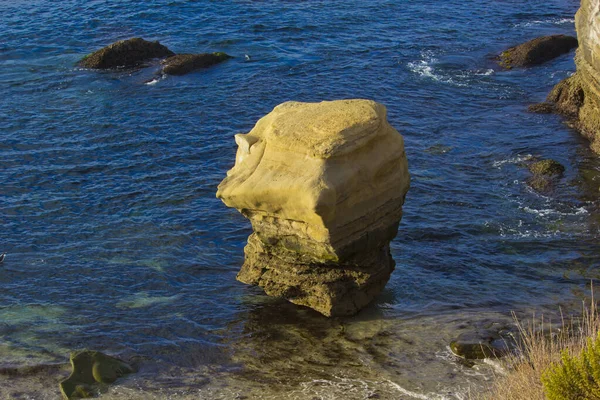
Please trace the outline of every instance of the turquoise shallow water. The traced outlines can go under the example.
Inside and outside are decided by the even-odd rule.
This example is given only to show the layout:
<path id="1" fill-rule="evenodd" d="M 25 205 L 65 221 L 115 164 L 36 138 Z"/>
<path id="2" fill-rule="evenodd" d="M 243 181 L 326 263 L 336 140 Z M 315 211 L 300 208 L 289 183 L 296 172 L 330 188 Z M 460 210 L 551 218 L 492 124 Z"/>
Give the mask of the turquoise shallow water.
<path id="1" fill-rule="evenodd" d="M 332 3 L 323 1 L 281 2 L 247 1 L 57 2 L 0 2 L 0 222 L 0 251 L 9 252 L 0 269 L 0 366 L 64 363 L 71 349 L 94 348 L 137 361 L 142 371 L 107 395 L 116 398 L 236 398 L 337 398 L 343 393 L 351 398 L 463 398 L 468 388 L 485 386 L 495 367 L 483 364 L 467 368 L 452 358 L 446 345 L 460 333 L 494 322 L 510 322 L 510 311 L 523 315 L 576 308 L 600 266 L 598 195 L 600 165 L 584 141 L 555 116 L 527 114 L 526 105 L 543 100 L 551 86 L 574 71 L 572 53 L 537 68 L 498 72 L 489 57 L 507 47 L 546 33 L 574 33 L 573 16 L 579 4 L 571 1 L 385 1 Z M 354 318 L 330 321 L 312 312 L 264 297 L 260 291 L 234 281 L 250 229 L 248 221 L 215 198 L 216 187 L 234 161 L 234 133 L 247 132 L 260 117 L 285 100 L 316 101 L 339 98 L 370 98 L 387 105 L 390 122 L 404 135 L 412 180 L 399 233 L 391 248 L 398 267 L 378 301 Z M 113 41 L 136 36 L 159 41 L 177 52 L 224 51 L 236 57 L 220 66 L 146 85 L 158 67 L 134 71 L 95 72 L 74 67 L 80 57 Z M 522 161 L 534 156 L 555 158 L 566 166 L 566 173 L 551 193 L 542 196 L 528 188 Z M 11 379 L 0 374 L 1 394 L 55 399 L 57 371 Z"/>

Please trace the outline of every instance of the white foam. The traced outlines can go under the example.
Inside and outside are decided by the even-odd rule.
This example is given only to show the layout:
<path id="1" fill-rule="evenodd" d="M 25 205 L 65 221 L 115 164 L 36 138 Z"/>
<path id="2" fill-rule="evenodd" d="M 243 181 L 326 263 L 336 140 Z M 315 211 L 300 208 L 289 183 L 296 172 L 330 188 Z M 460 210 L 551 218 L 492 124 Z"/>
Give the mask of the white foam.
<path id="1" fill-rule="evenodd" d="M 445 67 L 443 61 L 440 65 L 440 60 L 436 57 L 432 51 L 422 51 L 420 60 L 409 62 L 406 65 L 409 70 L 423 78 L 431 79 L 435 81 L 460 87 L 467 87 L 473 84 L 475 77 L 490 76 L 496 72 L 492 69 L 469 69 L 467 66 L 464 70 L 458 66 L 449 68 Z"/>
<path id="2" fill-rule="evenodd" d="M 165 78 L 165 74 L 158 76 L 155 77 L 151 80 L 147 82 L 144 83 L 147 85 L 154 85 L 158 83 L 160 81 Z"/>
<path id="3" fill-rule="evenodd" d="M 450 398 L 443 395 L 435 394 L 430 394 L 424 395 L 419 393 L 413 392 L 404 388 L 398 384 L 388 380 L 384 381 L 395 389 L 395 390 L 404 395 L 415 399 L 426 400 L 450 400 Z"/>
<path id="4" fill-rule="evenodd" d="M 416 62 L 409 62 L 407 65 L 410 70 L 415 73 L 421 76 L 433 79 L 437 81 L 441 81 L 442 77 L 435 74 L 432 65 L 431 67 L 432 60 L 420 60 Z"/>
<path id="5" fill-rule="evenodd" d="M 526 212 L 540 216 L 558 215 L 565 216 L 569 216 L 586 214 L 589 212 L 583 207 L 577 208 L 570 212 L 566 212 L 557 210 L 552 208 L 538 209 L 533 208 L 526 206 L 521 208 Z"/>
<path id="6" fill-rule="evenodd" d="M 415 73 L 422 77 L 430 79 L 443 83 L 452 84 L 458 86 L 469 86 L 463 83 L 457 82 L 449 76 L 444 75 L 440 73 L 433 67 L 440 61 L 434 57 L 432 52 L 425 51 L 421 53 L 422 59 L 417 61 L 407 63 L 407 66 L 411 72 Z"/>
<path id="7" fill-rule="evenodd" d="M 509 373 L 508 372 L 504 364 L 496 359 L 488 358 L 486 358 L 482 361 L 486 364 L 489 365 L 494 369 L 495 373 L 501 375 L 505 376 Z"/>
<path id="8" fill-rule="evenodd" d="M 400 398 L 409 398 L 421 400 L 443 400 L 460 399 L 463 397 L 458 393 L 454 393 L 447 395 L 432 393 L 423 394 L 409 390 L 390 380 L 384 379 L 380 381 L 362 380 L 336 376 L 333 380 L 321 379 L 316 379 L 306 382 L 300 384 L 300 389 L 286 393 L 285 398 L 297 399 L 299 394 L 303 398 L 338 399 L 344 396 L 347 398 L 368 398 L 375 393 L 377 393 L 377 389 L 382 390 L 388 395 L 394 392 L 407 397 L 397 397 Z"/>
<path id="9" fill-rule="evenodd" d="M 541 25 L 557 25 L 574 24 L 575 20 L 574 18 L 553 18 L 545 20 L 536 20 L 525 22 L 519 23 L 512 25 L 515 27 L 529 27 Z"/>
<path id="10" fill-rule="evenodd" d="M 478 70 L 474 72 L 474 75 L 481 76 L 488 76 L 492 75 L 495 71 L 492 69 L 487 69 L 485 70 Z"/>
<path id="11" fill-rule="evenodd" d="M 507 159 L 496 161 L 492 164 L 494 168 L 499 168 L 504 165 L 507 164 L 516 164 L 531 160 L 534 157 L 530 154 L 525 154 L 527 155 L 519 155 L 515 157 L 512 157 Z"/>
<path id="12" fill-rule="evenodd" d="M 549 238 L 558 236 L 558 232 L 543 232 L 528 230 L 521 232 L 516 231 L 507 233 L 501 232 L 500 235 L 501 237 L 512 238 L 535 238 L 533 239 Z"/>
<path id="13" fill-rule="evenodd" d="M 495 228 L 497 231 L 499 236 L 505 238 L 511 238 L 515 239 L 526 238 L 546 238 L 555 237 L 561 234 L 559 231 L 543 231 L 524 229 L 523 231 L 523 226 L 522 221 L 519 221 L 518 227 L 507 226 L 504 224 L 493 224 L 487 221 L 484 225 L 487 227 Z"/>

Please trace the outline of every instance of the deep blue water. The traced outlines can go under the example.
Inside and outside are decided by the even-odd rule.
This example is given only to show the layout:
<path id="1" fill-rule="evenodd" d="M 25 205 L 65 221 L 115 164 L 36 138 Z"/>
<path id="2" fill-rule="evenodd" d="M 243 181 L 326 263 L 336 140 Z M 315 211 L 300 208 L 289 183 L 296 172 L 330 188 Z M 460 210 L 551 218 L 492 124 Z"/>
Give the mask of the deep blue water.
<path id="1" fill-rule="evenodd" d="M 242 393 L 252 398 L 365 398 L 376 393 L 382 398 L 463 398 L 467 387 L 484 387 L 492 371 L 488 365 L 465 367 L 452 358 L 446 345 L 461 332 L 491 321 L 510 321 L 510 311 L 524 315 L 574 308 L 589 291 L 590 280 L 598 277 L 600 262 L 598 195 L 600 164 L 585 142 L 556 116 L 527 114 L 526 105 L 541 101 L 554 84 L 574 71 L 573 52 L 537 68 L 499 72 L 490 57 L 510 46 L 544 34 L 574 34 L 573 16 L 579 4 L 572 0 L 432 1 L 130 1 L 0 1 L 0 251 L 9 253 L 0 268 L 0 367 L 65 362 L 71 349 L 92 348 L 137 361 L 141 373 L 126 380 L 106 398 L 236 398 Z M 412 180 L 399 233 L 391 248 L 398 267 L 379 299 L 355 318 L 329 320 L 311 311 L 265 297 L 261 291 L 234 280 L 243 260 L 243 246 L 251 231 L 249 222 L 215 198 L 216 187 L 235 160 L 234 134 L 247 131 L 276 105 L 287 100 L 317 101 L 343 98 L 370 98 L 386 105 L 390 123 L 404 135 Z M 80 69 L 74 65 L 84 55 L 113 42 L 136 36 L 159 41 L 176 52 L 226 52 L 236 58 L 209 69 L 148 84 L 158 67 L 102 72 Z M 532 157 L 553 158 L 566 165 L 566 173 L 550 193 L 538 194 L 525 183 L 530 173 L 520 163 Z M 1 395 L 26 393 L 33 398 L 56 398 L 55 376 L 37 380 L 0 376 Z"/>

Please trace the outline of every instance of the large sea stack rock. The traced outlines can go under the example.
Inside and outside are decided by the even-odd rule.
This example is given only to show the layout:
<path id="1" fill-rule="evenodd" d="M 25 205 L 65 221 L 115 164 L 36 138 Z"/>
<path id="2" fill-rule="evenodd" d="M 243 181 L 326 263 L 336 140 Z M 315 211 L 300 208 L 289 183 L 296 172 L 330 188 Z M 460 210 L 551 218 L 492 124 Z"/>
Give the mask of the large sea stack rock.
<path id="1" fill-rule="evenodd" d="M 580 8 L 576 15 L 575 21 L 579 44 L 575 57 L 576 67 L 576 73 L 558 84 L 548 96 L 548 101 L 556 103 L 556 110 L 567 117 L 578 130 L 591 141 L 591 148 L 600 154 L 600 20 L 597 15 L 600 8 L 600 0 L 582 0 Z"/>
<path id="2" fill-rule="evenodd" d="M 101 69 L 108 69 L 120 67 L 134 67 L 154 58 L 162 58 L 176 55 L 165 46 L 160 44 L 158 41 L 153 42 L 147 41 L 141 38 L 133 38 L 126 40 L 118 41 L 95 52 L 90 54 L 79 61 L 79 65 L 86 68 Z"/>
<path id="3" fill-rule="evenodd" d="M 402 206 L 409 187 L 409 175 L 402 136 L 386 121 L 386 107 L 370 100 L 341 100 L 321 103 L 285 102 L 257 122 L 251 133 L 235 135 L 238 148 L 235 165 L 219 185 L 217 196 L 228 206 L 236 208 L 251 221 L 254 232 L 249 238 L 245 251 L 246 258 L 237 280 L 262 287 L 268 295 L 285 298 L 294 303 L 310 307 L 327 316 L 352 315 L 369 303 L 385 286 L 395 265 L 389 250 L 389 242 L 395 237 L 402 214 Z"/>
<path id="4" fill-rule="evenodd" d="M 560 35 L 551 35 L 537 38 L 517 46 L 508 49 L 500 54 L 499 58 L 499 62 L 502 67 L 508 69 L 515 67 L 528 67 L 541 64 L 568 52 L 579 45 L 576 38 L 570 36 Z"/>

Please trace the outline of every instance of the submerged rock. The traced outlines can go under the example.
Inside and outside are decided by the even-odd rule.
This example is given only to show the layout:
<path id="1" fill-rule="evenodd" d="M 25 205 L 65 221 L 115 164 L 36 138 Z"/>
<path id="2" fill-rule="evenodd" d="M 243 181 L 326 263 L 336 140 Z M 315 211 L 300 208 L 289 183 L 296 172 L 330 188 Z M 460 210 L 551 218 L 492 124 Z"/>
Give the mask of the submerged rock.
<path id="1" fill-rule="evenodd" d="M 141 38 L 133 38 L 126 40 L 118 41 L 95 52 L 90 54 L 79 61 L 79 65 L 86 68 L 101 69 L 107 69 L 121 67 L 132 67 L 137 66 L 144 62 L 154 58 L 162 58 L 176 55 L 165 46 L 160 44 L 158 41 L 153 42 L 147 41 Z"/>
<path id="2" fill-rule="evenodd" d="M 462 334 L 455 340 L 450 343 L 450 348 L 453 353 L 468 360 L 475 360 L 489 358 L 497 358 L 505 355 L 508 351 L 508 346 L 506 341 L 501 337 L 499 333 L 489 330 L 470 332 Z"/>
<path id="3" fill-rule="evenodd" d="M 184 75 L 197 69 L 210 67 L 211 66 L 222 62 L 233 57 L 221 52 L 216 53 L 192 54 L 178 54 L 170 57 L 162 61 L 163 67 L 162 72 L 171 75 Z"/>
<path id="4" fill-rule="evenodd" d="M 262 287 L 268 295 L 286 298 L 293 303 L 308 306 L 327 316 L 350 315 L 357 312 L 371 301 L 385 286 L 395 265 L 389 250 L 389 243 L 396 235 L 405 196 L 409 187 L 409 175 L 402 136 L 387 122 L 385 107 L 370 100 L 342 100 L 317 103 L 288 102 L 280 105 L 259 121 L 249 134 L 235 136 L 238 147 L 235 164 L 218 188 L 217 196 L 228 206 L 236 208 L 251 221 L 254 232 L 249 238 L 245 251 L 246 258 L 237 280 Z"/>
<path id="5" fill-rule="evenodd" d="M 96 351 L 83 350 L 83 351 L 71 353 L 70 360 L 73 369 L 71 375 L 60 383 L 60 389 L 65 399 L 88 398 L 93 396 L 104 389 L 106 384 L 110 384 L 123 375 L 135 372 L 131 366 L 124 362 L 118 359 Z"/>
<path id="6" fill-rule="evenodd" d="M 537 38 L 517 46 L 512 47 L 501 53 L 498 59 L 500 66 L 504 68 L 509 69 L 516 67 L 527 67 L 541 64 L 557 57 L 563 54 L 567 53 L 578 45 L 577 38 L 563 35 L 553 35 Z"/>

